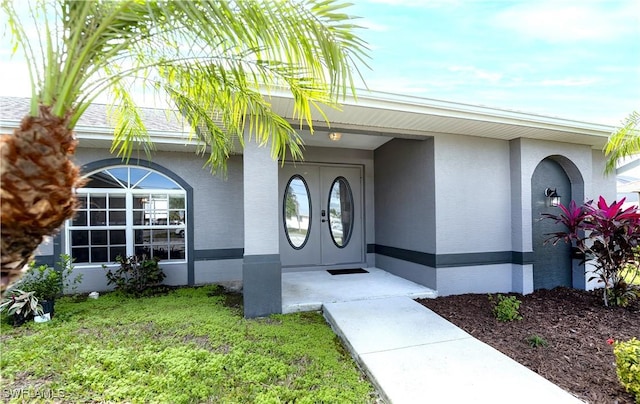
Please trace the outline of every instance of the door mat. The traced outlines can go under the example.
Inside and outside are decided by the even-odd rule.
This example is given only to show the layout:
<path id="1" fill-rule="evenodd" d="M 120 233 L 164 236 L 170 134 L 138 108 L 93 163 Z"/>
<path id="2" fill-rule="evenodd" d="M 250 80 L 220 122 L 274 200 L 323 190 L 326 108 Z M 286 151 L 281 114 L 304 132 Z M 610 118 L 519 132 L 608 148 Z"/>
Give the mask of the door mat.
<path id="1" fill-rule="evenodd" d="M 336 275 L 353 274 L 370 273 L 364 269 L 360 268 L 352 268 L 350 269 L 338 269 L 326 270 L 332 275 Z"/>

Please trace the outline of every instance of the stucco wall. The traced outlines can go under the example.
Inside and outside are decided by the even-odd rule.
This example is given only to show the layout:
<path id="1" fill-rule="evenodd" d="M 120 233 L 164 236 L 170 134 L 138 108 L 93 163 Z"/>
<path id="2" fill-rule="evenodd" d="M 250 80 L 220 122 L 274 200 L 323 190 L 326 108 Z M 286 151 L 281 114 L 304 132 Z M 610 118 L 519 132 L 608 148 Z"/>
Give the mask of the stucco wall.
<path id="1" fill-rule="evenodd" d="M 571 180 L 571 195 L 581 201 L 588 197 L 615 195 L 615 178 L 602 176 L 603 155 L 587 146 L 521 138 L 511 141 L 439 134 L 434 139 L 424 142 L 396 139 L 375 150 L 376 176 L 376 246 L 378 267 L 436 289 L 441 295 L 470 292 L 514 292 L 528 293 L 533 290 L 532 245 L 531 181 L 534 170 L 543 159 L 549 158 L 560 164 Z"/>
<path id="2" fill-rule="evenodd" d="M 598 150 L 592 150 L 592 167 L 593 171 L 592 175 L 593 183 L 592 193 L 594 198 L 598 196 L 603 196 L 609 203 L 617 198 L 616 184 L 616 177 L 615 173 L 605 175 L 604 170 L 606 159 L 603 153 Z"/>
<path id="3" fill-rule="evenodd" d="M 375 150 L 376 175 L 375 180 L 375 212 L 376 244 L 429 253 L 436 253 L 436 248 L 434 179 L 433 146 L 433 139 L 423 140 L 394 139 Z"/>
<path id="4" fill-rule="evenodd" d="M 508 142 L 499 140 L 450 135 L 442 135 L 435 138 L 435 158 L 436 228 L 436 242 L 438 254 L 511 251 L 510 163 Z"/>

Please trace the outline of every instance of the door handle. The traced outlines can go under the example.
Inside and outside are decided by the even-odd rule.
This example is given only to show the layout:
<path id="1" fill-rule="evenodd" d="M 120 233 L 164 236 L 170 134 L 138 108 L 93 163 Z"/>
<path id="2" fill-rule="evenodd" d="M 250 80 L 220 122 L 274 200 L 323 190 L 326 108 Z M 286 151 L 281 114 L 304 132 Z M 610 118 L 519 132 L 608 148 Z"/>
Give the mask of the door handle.
<path id="1" fill-rule="evenodd" d="M 326 210 L 321 210 L 321 217 L 322 217 L 321 221 L 322 223 L 327 222 L 327 219 L 325 219 L 326 215 Z"/>

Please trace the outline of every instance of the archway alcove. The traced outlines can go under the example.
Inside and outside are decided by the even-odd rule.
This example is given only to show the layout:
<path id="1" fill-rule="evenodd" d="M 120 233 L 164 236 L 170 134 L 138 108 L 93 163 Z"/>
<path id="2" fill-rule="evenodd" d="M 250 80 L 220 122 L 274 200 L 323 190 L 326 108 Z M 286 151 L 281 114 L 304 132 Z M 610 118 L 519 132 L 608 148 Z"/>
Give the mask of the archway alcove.
<path id="1" fill-rule="evenodd" d="M 555 223 L 551 220 L 542 220 L 542 213 L 559 213 L 559 207 L 550 206 L 544 192 L 549 188 L 554 189 L 561 198 L 561 203 L 566 206 L 574 199 L 580 204 L 584 196 L 584 182 L 578 169 L 568 158 L 561 156 L 549 156 L 541 161 L 536 168 L 531 179 L 532 244 L 533 250 L 533 289 L 551 289 L 558 286 L 574 287 L 583 286 L 584 282 L 583 268 L 576 268 L 571 255 L 571 245 L 560 242 L 555 245 L 544 242 L 549 238 L 549 234 L 562 230 L 561 225 Z"/>

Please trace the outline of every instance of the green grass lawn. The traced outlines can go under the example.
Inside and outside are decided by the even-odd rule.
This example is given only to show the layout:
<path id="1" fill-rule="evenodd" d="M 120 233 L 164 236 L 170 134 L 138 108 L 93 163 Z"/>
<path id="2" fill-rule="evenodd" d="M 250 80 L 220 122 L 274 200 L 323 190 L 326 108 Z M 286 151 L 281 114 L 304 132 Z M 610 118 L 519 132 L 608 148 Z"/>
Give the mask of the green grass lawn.
<path id="1" fill-rule="evenodd" d="M 179 289 L 163 296 L 134 299 L 112 293 L 77 303 L 66 297 L 56 301 L 56 317 L 48 323 L 30 323 L 15 329 L 3 317 L 0 341 L 0 371 L 3 399 L 7 401 L 12 394 L 17 402 L 57 401 L 70 402 L 255 403 L 295 402 L 300 403 L 364 403 L 376 401 L 373 387 L 364 377 L 319 313 L 302 313 L 250 320 L 243 319 L 239 309 L 224 306 L 225 297 L 217 286 Z"/>

